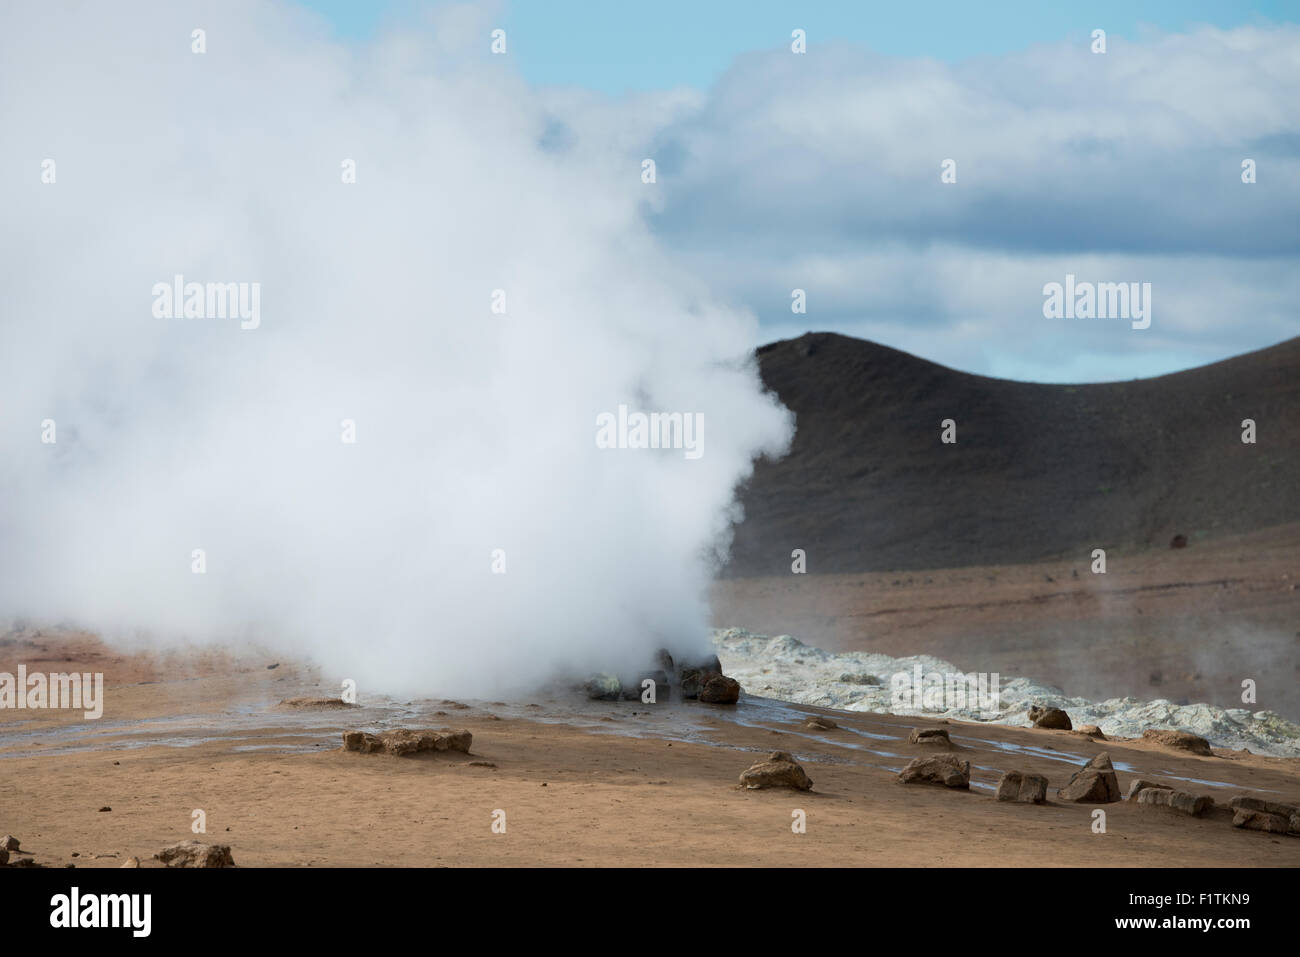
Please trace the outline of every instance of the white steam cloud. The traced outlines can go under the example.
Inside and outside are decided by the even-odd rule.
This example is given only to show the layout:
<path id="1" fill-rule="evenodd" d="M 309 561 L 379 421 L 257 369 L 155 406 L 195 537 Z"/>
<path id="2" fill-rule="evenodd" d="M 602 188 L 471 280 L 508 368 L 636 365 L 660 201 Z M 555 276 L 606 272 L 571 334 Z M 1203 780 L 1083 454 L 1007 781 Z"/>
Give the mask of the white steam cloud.
<path id="1" fill-rule="evenodd" d="M 494 22 L 479 9 L 456 6 L 355 53 L 330 40 L 315 19 L 283 3 L 6 4 L 0 15 L 0 184 L 5 298 L 0 308 L 0 615 L 170 642 L 257 641 L 384 692 L 477 694 L 524 687 L 555 674 L 642 664 L 654 648 L 707 648 L 706 584 L 735 514 L 734 491 L 758 454 L 779 454 L 790 440 L 791 418 L 761 387 L 749 355 L 753 317 L 713 302 L 705 283 L 674 268 L 642 224 L 641 205 L 651 198 L 636 155 L 586 125 L 579 136 L 488 47 Z M 598 450 L 596 417 L 619 408 L 702 414 L 705 454 L 692 460 L 680 450 Z M 187 282 L 260 283 L 260 325 L 245 330 L 237 318 L 157 318 L 152 289 L 180 274 Z M 204 549 L 207 574 L 192 573 L 193 550 Z M 202 28 L 207 53 L 191 52 L 192 30 Z M 493 574 L 492 550 L 504 550 L 506 574 Z M 343 419 L 355 421 L 356 443 L 342 442 Z M 496 289 L 505 291 L 506 314 L 490 311 Z M 356 183 L 342 183 L 344 160 L 355 161 Z"/>

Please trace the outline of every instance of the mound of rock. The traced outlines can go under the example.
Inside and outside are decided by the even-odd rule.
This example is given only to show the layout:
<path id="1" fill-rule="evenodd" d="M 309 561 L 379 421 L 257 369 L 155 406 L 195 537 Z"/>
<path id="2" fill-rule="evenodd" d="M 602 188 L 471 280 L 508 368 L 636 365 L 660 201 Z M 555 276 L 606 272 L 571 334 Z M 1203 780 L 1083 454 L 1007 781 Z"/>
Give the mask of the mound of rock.
<path id="1" fill-rule="evenodd" d="M 934 728 L 928 729 L 912 729 L 909 735 L 909 743 L 916 745 L 926 745 L 944 748 L 952 748 L 953 746 L 947 730 Z"/>
<path id="2" fill-rule="evenodd" d="M 1184 751 L 1203 756 L 1213 756 L 1208 742 L 1205 738 L 1183 731 L 1168 729 L 1147 729 L 1143 734 L 1143 740 L 1151 742 L 1174 749 Z"/>
<path id="3" fill-rule="evenodd" d="M 1072 730 L 1072 723 L 1067 713 L 1059 708 L 1034 705 L 1028 710 L 1028 717 L 1034 727 L 1043 729 L 1062 730 Z"/>
<path id="4" fill-rule="evenodd" d="M 1121 800 L 1121 794 L 1114 768 L 1108 753 L 1104 752 L 1096 756 L 1072 776 L 1065 786 L 1058 790 L 1058 799 L 1071 802 L 1095 804 L 1116 802 Z"/>
<path id="5" fill-rule="evenodd" d="M 954 754 L 929 757 L 919 757 L 914 759 L 899 773 L 898 778 L 902 783 L 938 785 L 956 789 L 969 789 L 970 767 L 969 762 L 960 760 Z"/>
<path id="6" fill-rule="evenodd" d="M 997 801 L 1040 804 L 1044 804 L 1046 799 L 1047 779 L 1043 775 L 1028 774 L 1017 771 L 1007 771 L 1000 777 L 995 796 Z"/>
<path id="7" fill-rule="evenodd" d="M 1238 796 L 1229 800 L 1228 805 L 1234 812 L 1233 822 L 1234 827 L 1280 834 L 1289 834 L 1300 837 L 1300 810 L 1295 806 L 1244 796 Z"/>
<path id="8" fill-rule="evenodd" d="M 393 755 L 403 755 L 427 751 L 459 751 L 468 754 L 472 741 L 472 734 L 466 730 L 448 732 L 425 729 L 393 729 L 374 734 L 361 731 L 343 732 L 343 750 L 365 753 L 385 753 Z"/>
<path id="9" fill-rule="evenodd" d="M 185 868 L 215 868 L 235 866 L 229 845 L 211 845 L 191 840 L 178 843 L 164 848 L 155 854 L 154 858 L 170 867 Z"/>
<path id="10" fill-rule="evenodd" d="M 781 751 L 771 752 L 767 759 L 754 764 L 740 775 L 740 784 L 749 789 L 785 787 L 801 790 L 810 790 L 813 783 L 804 770 L 789 753 Z"/>
<path id="11" fill-rule="evenodd" d="M 739 684 L 735 679 L 719 674 L 712 674 L 706 676 L 702 682 L 699 693 L 699 700 L 704 703 L 721 704 L 734 704 L 738 701 L 741 689 Z"/>

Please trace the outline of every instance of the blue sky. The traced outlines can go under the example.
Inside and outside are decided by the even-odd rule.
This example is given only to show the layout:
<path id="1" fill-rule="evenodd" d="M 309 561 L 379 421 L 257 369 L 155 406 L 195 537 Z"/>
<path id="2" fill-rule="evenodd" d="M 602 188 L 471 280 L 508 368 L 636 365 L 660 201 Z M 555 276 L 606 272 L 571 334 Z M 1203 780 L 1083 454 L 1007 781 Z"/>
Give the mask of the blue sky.
<path id="1" fill-rule="evenodd" d="M 612 155 L 627 166 L 631 190 L 644 157 L 657 162 L 658 182 L 644 193 L 644 220 L 663 245 L 723 299 L 758 316 L 757 343 L 827 329 L 878 341 L 966 371 L 1036 381 L 1079 382 L 1160 375 L 1265 347 L 1300 333 L 1300 0 L 1249 4 L 1204 0 L 1151 3 L 923 3 L 658 2 L 648 5 L 569 0 L 481 3 L 468 42 L 494 25 L 507 30 L 510 68 L 528 83 L 548 120 L 544 149 L 560 162 Z M 1151 282 L 1154 322 L 1142 333 L 1113 322 L 1048 320 L 1042 313 L 1042 288 L 1069 275 L 1091 282 Z M 390 32 L 407 33 L 431 7 L 415 0 L 368 4 L 299 0 L 326 17 L 337 41 L 360 48 Z M 795 26 L 807 30 L 808 55 L 792 56 L 788 39 Z M 957 162 L 957 184 L 940 185 L 939 164 L 950 157 Z M 1105 57 L 1089 50 L 1095 28 L 1108 32 Z M 1256 183 L 1243 184 L 1240 166 L 1247 157 L 1259 166 Z M 793 289 L 806 290 L 807 313 L 791 313 Z"/>
<path id="2" fill-rule="evenodd" d="M 1036 0 L 1009 0 L 985 5 L 963 0 L 930 0 L 924 3 L 881 2 L 877 0 L 658 0 L 650 4 L 578 0 L 516 0 L 503 6 L 499 22 L 506 31 L 520 70 L 531 83 L 577 85 L 609 93 L 663 89 L 685 84 L 703 88 L 713 83 L 739 54 L 784 45 L 795 26 L 806 30 L 810 44 L 844 40 L 882 54 L 952 61 L 973 56 L 1002 54 L 1037 44 L 1087 36 L 1098 26 L 1110 35 L 1134 40 L 1150 29 L 1176 33 L 1201 23 L 1225 28 L 1247 24 L 1296 21 L 1300 14 L 1300 0 L 1160 0 L 1103 0 L 1082 4 Z M 423 5 L 415 0 L 298 0 L 330 21 L 340 39 L 369 40 L 386 20 L 398 21 Z"/>

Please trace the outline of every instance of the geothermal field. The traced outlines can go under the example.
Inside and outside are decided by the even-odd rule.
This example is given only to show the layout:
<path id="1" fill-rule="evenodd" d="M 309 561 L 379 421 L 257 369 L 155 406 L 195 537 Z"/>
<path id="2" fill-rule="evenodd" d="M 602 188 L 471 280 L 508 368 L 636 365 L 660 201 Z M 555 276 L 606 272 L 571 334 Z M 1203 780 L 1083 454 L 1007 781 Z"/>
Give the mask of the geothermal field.
<path id="1" fill-rule="evenodd" d="M 580 0 L 131 0 L 13 0 L 0 6 L 0 914 L 17 950 L 34 934 L 226 944 L 405 935 L 489 913 L 489 928 L 546 937 L 613 926 L 627 947 L 737 900 L 804 934 L 818 915 L 851 915 L 933 946 L 991 929 L 1014 943 L 1141 928 L 1224 932 L 1285 926 L 1288 898 L 1278 872 L 1300 864 L 1300 23 L 1278 4 L 866 4 L 663 0 L 648 7 Z M 806 881 L 790 868 L 877 870 Z"/>

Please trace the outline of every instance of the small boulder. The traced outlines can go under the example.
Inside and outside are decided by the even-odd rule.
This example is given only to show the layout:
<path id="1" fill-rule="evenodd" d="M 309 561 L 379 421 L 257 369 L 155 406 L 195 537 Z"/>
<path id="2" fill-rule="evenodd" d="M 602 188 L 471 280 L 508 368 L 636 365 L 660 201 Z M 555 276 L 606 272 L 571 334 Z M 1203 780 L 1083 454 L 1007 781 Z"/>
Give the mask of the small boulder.
<path id="1" fill-rule="evenodd" d="M 1097 725 L 1084 725 L 1074 731 L 1078 734 L 1099 740 L 1106 740 L 1106 736 Z"/>
<path id="2" fill-rule="evenodd" d="M 1151 742 L 1174 749 L 1184 751 L 1203 756 L 1213 756 L 1209 743 L 1205 738 L 1183 731 L 1168 729 L 1147 729 L 1143 734 L 1143 740 Z"/>
<path id="3" fill-rule="evenodd" d="M 589 699 L 594 700 L 618 700 L 621 694 L 622 686 L 618 677 L 608 673 L 600 673 L 590 677 L 584 685 L 584 689 Z"/>
<path id="4" fill-rule="evenodd" d="M 1181 811 L 1192 816 L 1202 816 L 1214 806 L 1213 799 L 1207 796 L 1197 796 L 1186 792 L 1160 787 L 1149 787 L 1139 791 L 1136 798 L 1136 804 L 1147 806 L 1162 806 Z"/>
<path id="5" fill-rule="evenodd" d="M 1017 771 L 1007 771 L 999 779 L 995 796 L 998 801 L 1040 804 L 1046 803 L 1047 778 L 1041 775 L 1027 774 Z"/>
<path id="6" fill-rule="evenodd" d="M 171 845 L 156 853 L 154 857 L 169 867 L 190 868 L 217 868 L 234 866 L 230 845 L 211 845 L 191 840 Z"/>
<path id="7" fill-rule="evenodd" d="M 1121 794 L 1115 772 L 1108 753 L 1104 752 L 1095 757 L 1072 776 L 1065 786 L 1058 790 L 1058 798 L 1064 801 L 1093 804 L 1112 803 L 1121 800 Z"/>
<path id="8" fill-rule="evenodd" d="M 804 770 L 789 753 L 781 751 L 771 752 L 767 759 L 754 764 L 740 775 L 740 784 L 748 789 L 779 787 L 787 787 L 799 790 L 810 790 L 813 783 Z"/>
<path id="9" fill-rule="evenodd" d="M 898 778 L 902 783 L 930 784 L 959 789 L 969 789 L 970 769 L 969 762 L 960 760 L 954 754 L 915 758 L 899 773 Z"/>
<path id="10" fill-rule="evenodd" d="M 1143 790 L 1150 788 L 1173 790 L 1171 786 L 1155 782 L 1140 778 L 1136 778 L 1131 782 L 1127 795 L 1127 799 L 1131 801 L 1136 799 L 1137 795 Z"/>
<path id="11" fill-rule="evenodd" d="M 11 835 L 4 835 L 0 840 L 0 848 L 9 851 L 17 851 L 20 847 L 20 841 Z"/>
<path id="12" fill-rule="evenodd" d="M 1072 730 L 1071 720 L 1066 712 L 1058 708 L 1034 705 L 1029 709 L 1028 716 L 1034 727 L 1038 728 L 1056 730 Z"/>
<path id="13" fill-rule="evenodd" d="M 427 751 L 446 751 L 451 750 L 469 753 L 473 735 L 468 731 L 441 732 L 427 729 L 392 729 L 375 734 L 359 731 L 342 732 L 344 750 L 366 753 L 385 753 L 397 756 Z"/>
<path id="14" fill-rule="evenodd" d="M 1264 811 L 1239 808 L 1234 811 L 1234 815 L 1232 823 L 1234 827 L 1261 831 L 1269 833 L 1286 834 L 1292 831 L 1291 819 L 1282 815 Z"/>
<path id="15" fill-rule="evenodd" d="M 909 737 L 909 744 L 935 746 L 943 748 L 951 748 L 952 744 L 947 730 L 939 728 L 932 728 L 928 729 L 916 728 L 911 731 Z"/>
<path id="16" fill-rule="evenodd" d="M 824 716 L 818 715 L 808 716 L 806 721 L 803 723 L 803 727 L 814 730 L 837 730 L 840 726 L 832 720 Z"/>
<path id="17" fill-rule="evenodd" d="M 121 866 L 121 868 L 140 868 L 140 861 L 138 857 L 131 856 Z"/>
<path id="18" fill-rule="evenodd" d="M 719 674 L 711 674 L 702 682 L 699 693 L 699 700 L 704 703 L 719 704 L 734 704 L 738 701 L 741 689 L 740 685 L 735 679 Z"/>

